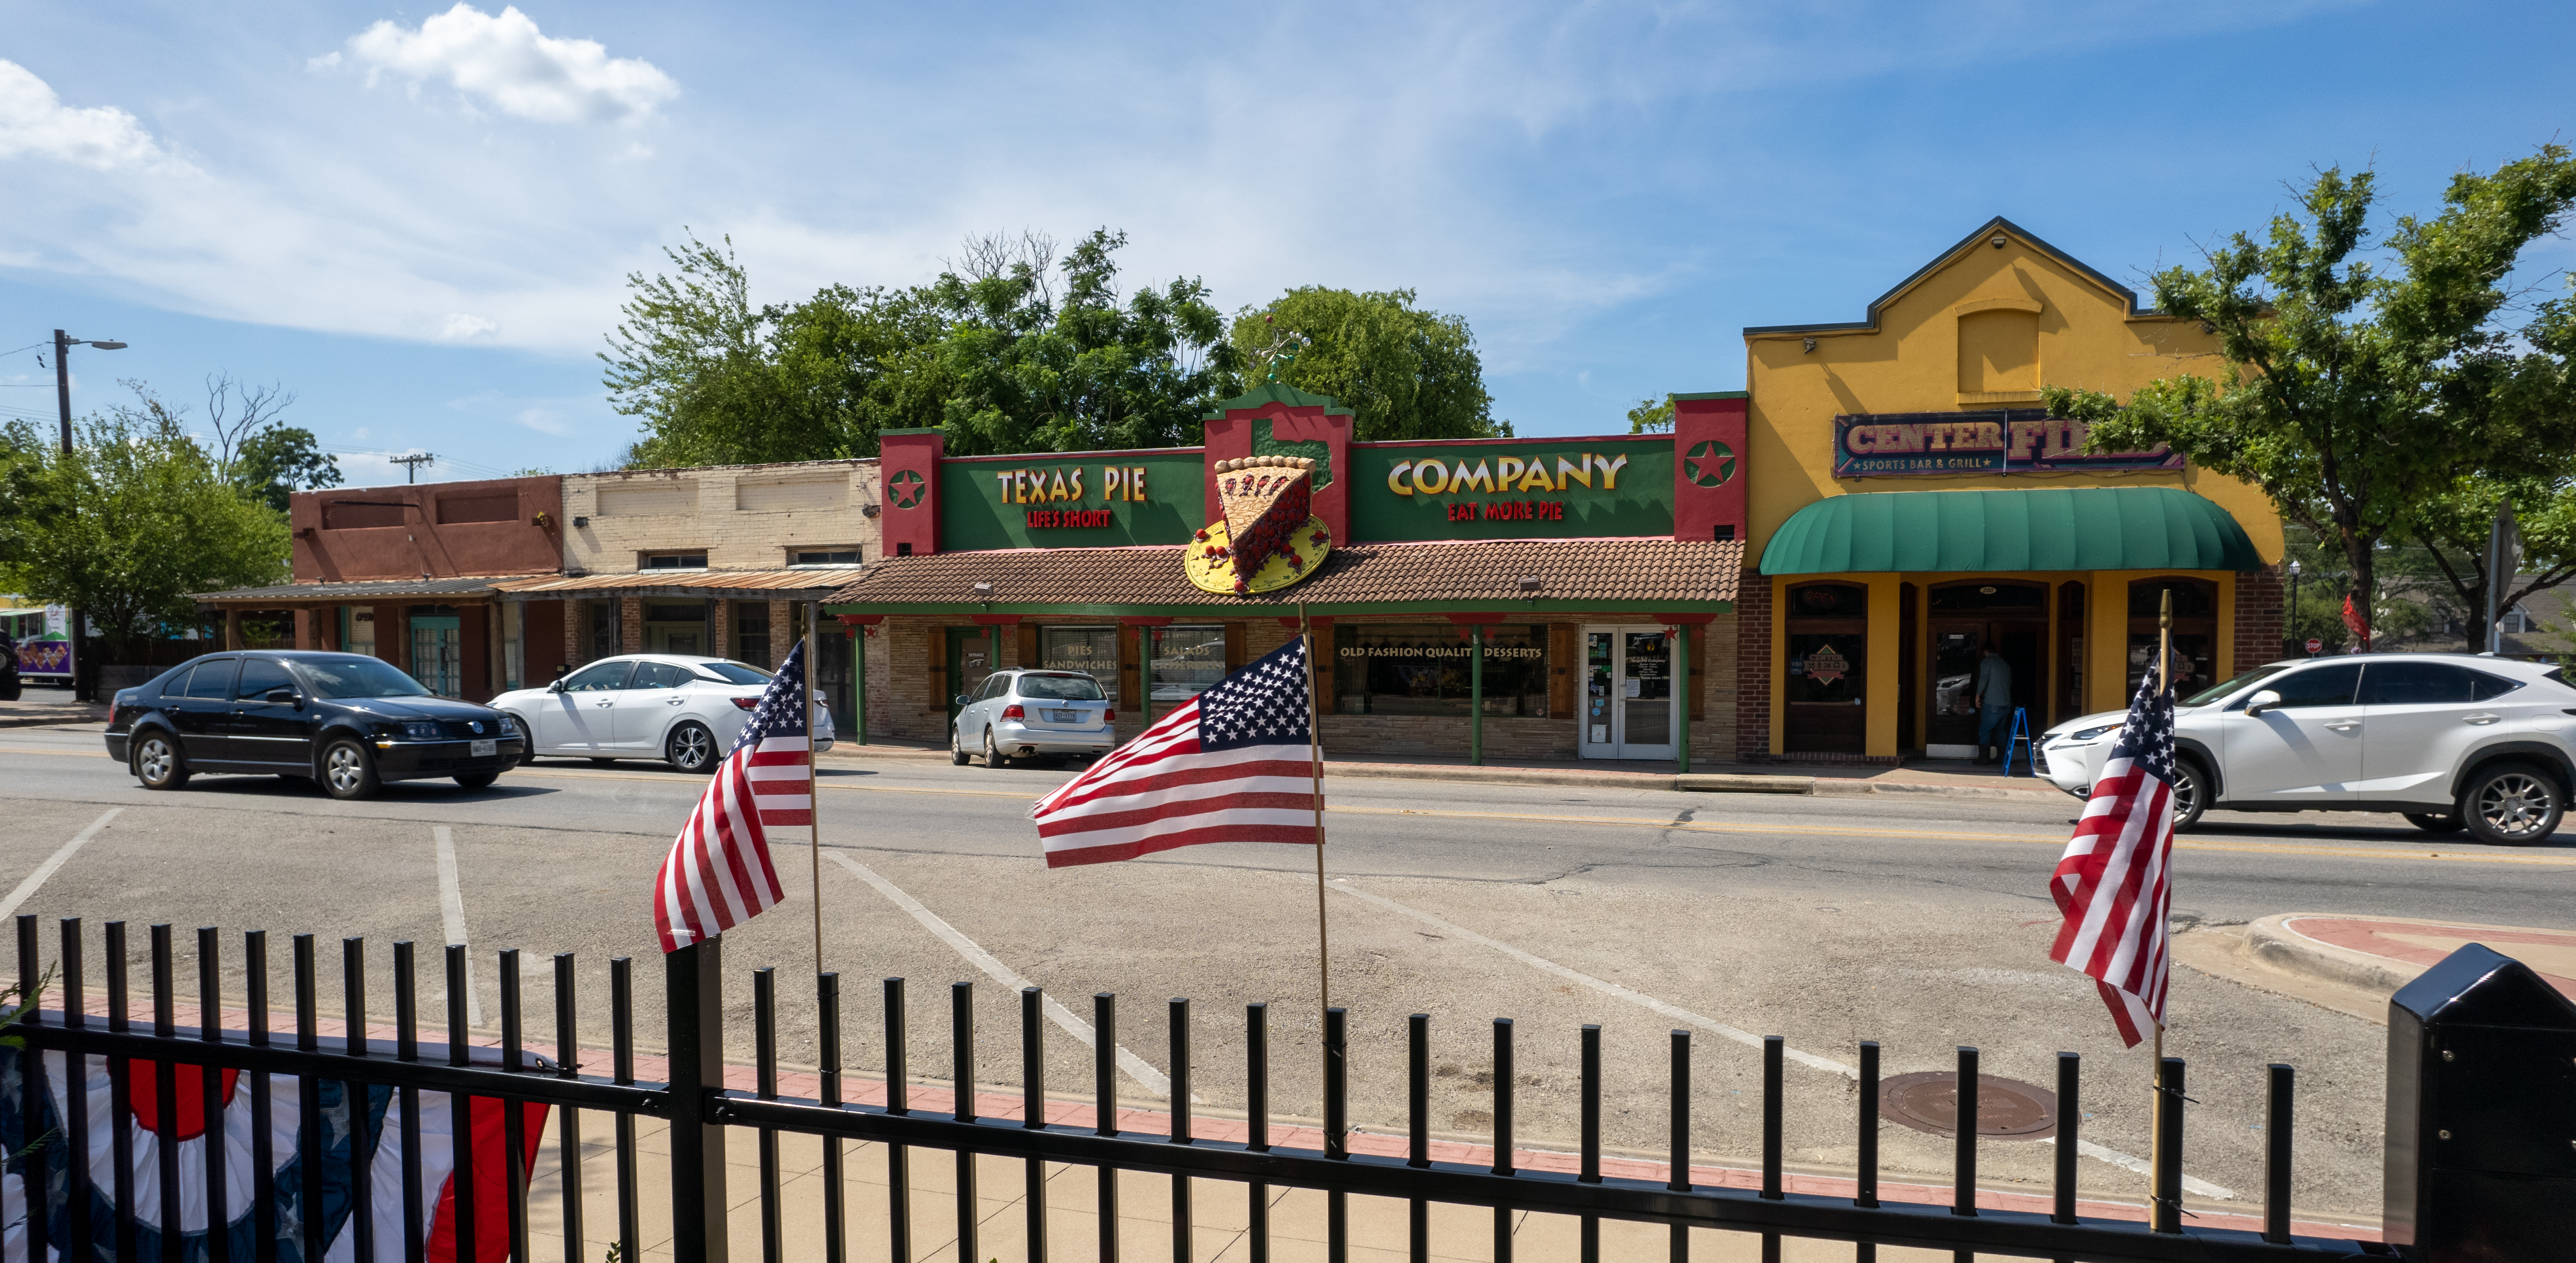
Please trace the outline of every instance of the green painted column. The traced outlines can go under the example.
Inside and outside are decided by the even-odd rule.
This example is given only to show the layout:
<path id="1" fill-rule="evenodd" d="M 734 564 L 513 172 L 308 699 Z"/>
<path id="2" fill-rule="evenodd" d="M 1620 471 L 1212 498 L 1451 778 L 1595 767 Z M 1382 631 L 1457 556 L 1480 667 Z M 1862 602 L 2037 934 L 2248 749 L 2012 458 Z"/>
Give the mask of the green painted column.
<path id="1" fill-rule="evenodd" d="M 1484 717 L 1483 696 L 1484 641 L 1482 624 L 1471 627 L 1470 683 L 1471 683 L 1470 765 L 1481 766 L 1483 757 L 1482 727 Z"/>
<path id="2" fill-rule="evenodd" d="M 1139 649 L 1140 701 L 1140 713 L 1144 727 L 1150 727 L 1153 721 L 1152 705 L 1153 693 L 1153 673 L 1154 627 L 1140 625 L 1137 629 Z"/>
<path id="3" fill-rule="evenodd" d="M 1676 752 L 1678 773 L 1687 774 L 1690 770 L 1690 703 L 1692 689 L 1689 662 L 1689 626 L 1684 625 L 1675 627 L 1673 636 L 1674 702 L 1676 709 Z"/>

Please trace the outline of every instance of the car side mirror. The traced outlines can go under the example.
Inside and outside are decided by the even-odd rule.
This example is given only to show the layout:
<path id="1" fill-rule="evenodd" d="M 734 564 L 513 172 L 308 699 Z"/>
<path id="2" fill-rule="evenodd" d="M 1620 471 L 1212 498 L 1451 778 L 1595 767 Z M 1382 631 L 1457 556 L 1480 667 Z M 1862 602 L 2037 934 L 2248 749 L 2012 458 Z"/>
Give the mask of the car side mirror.
<path id="1" fill-rule="evenodd" d="M 561 678 L 553 681 L 548 686 L 546 691 L 550 694 L 555 694 L 565 691 L 565 683 Z"/>
<path id="2" fill-rule="evenodd" d="M 2249 717 L 2283 706 L 2283 697 L 2276 691 L 2267 689 L 2256 692 L 2245 703 L 2244 711 Z"/>
<path id="3" fill-rule="evenodd" d="M 301 697 L 292 689 L 276 689 L 268 692 L 265 696 L 265 701 L 270 704 L 293 705 L 300 705 Z"/>
<path id="4" fill-rule="evenodd" d="M 959 694 L 954 697 L 954 704 L 961 707 L 969 704 L 969 699 L 967 695 Z"/>

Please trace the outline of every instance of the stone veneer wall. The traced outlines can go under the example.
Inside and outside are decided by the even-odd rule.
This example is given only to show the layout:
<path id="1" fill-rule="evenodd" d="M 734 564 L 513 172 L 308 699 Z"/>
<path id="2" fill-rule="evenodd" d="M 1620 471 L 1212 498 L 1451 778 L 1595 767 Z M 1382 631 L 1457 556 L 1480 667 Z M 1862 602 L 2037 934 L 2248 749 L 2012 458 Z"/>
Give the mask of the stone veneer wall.
<path id="1" fill-rule="evenodd" d="M 932 646 L 947 627 L 967 625 L 955 619 L 897 616 L 887 618 L 867 640 L 870 732 L 874 740 L 941 746 L 947 742 L 945 698 L 932 694 L 927 666 Z M 1468 727 L 1465 716 L 1326 715 L 1322 717 L 1322 740 L 1327 756 L 1415 754 L 1449 759 L 1467 755 Z M 1739 749 L 1733 708 L 1740 690 L 1735 618 L 1722 615 L 1704 629 L 1692 646 L 1694 682 L 1707 692 L 1703 718 L 1690 726 L 1693 764 L 1733 762 Z M 1492 761 L 1577 759 L 1574 716 L 1488 718 L 1485 727 L 1485 752 Z M 1283 646 L 1296 634 L 1272 614 L 1243 620 L 1246 662 Z M 1005 669 L 1021 667 L 1017 629 L 1004 628 L 998 665 Z M 1143 731 L 1142 716 L 1124 708 L 1116 727 L 1122 741 Z M 1366 618 L 1369 623 L 1446 623 L 1438 616 L 1392 616 Z M 1580 662 L 1557 664 L 1579 672 Z"/>

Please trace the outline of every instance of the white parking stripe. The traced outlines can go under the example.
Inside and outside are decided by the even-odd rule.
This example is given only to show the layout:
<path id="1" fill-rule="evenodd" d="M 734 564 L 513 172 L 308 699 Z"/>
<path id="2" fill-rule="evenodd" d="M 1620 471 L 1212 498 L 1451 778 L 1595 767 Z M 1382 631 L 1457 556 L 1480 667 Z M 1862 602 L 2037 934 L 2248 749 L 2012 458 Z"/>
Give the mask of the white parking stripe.
<path id="1" fill-rule="evenodd" d="M 0 921 L 8 918 L 50 878 L 74 853 L 106 827 L 124 808 L 108 809 L 78 834 L 39 865 L 0 902 Z"/>
<path id="2" fill-rule="evenodd" d="M 830 851 L 827 856 L 863 880 L 996 981 L 1015 989 L 1035 986 L 905 892 L 857 861 L 838 851 Z M 1171 1091 L 1170 1078 L 1121 1045 L 1115 1049 L 1116 1063 L 1127 1075 L 1156 1096 L 1168 1099 Z M 1058 1002 L 1052 994 L 1044 994 L 1042 1003 L 1049 1018 L 1087 1047 L 1096 1048 L 1096 1030 Z M 1194 1092 L 1192 1102 L 1201 1100 Z"/>
<path id="3" fill-rule="evenodd" d="M 434 826 L 444 934 L 446 943 L 468 945 L 455 845 L 452 832 L 449 826 Z M 474 958 L 469 946 L 464 955 L 465 1000 L 469 1026 L 481 1027 L 484 1022 L 475 979 Z"/>
<path id="4" fill-rule="evenodd" d="M 1741 1029 L 1545 959 L 1456 924 L 1438 916 L 1351 886 L 1347 878 L 1336 878 L 1330 885 L 1331 890 L 1436 927 L 1447 935 L 1488 947 L 1543 972 L 1637 1005 L 1655 1013 L 1753 1047 L 1760 1047 L 1761 1038 Z M 2081 1139 L 2077 1140 L 2078 1153 L 2142 1174 L 2150 1173 L 2146 1160 Z M 1857 1067 L 1784 1046 L 1784 1059 L 1856 1081 Z M 2182 1181 L 2186 1192 L 2210 1199 L 2233 1200 L 2236 1195 L 2232 1190 L 2186 1175 Z"/>

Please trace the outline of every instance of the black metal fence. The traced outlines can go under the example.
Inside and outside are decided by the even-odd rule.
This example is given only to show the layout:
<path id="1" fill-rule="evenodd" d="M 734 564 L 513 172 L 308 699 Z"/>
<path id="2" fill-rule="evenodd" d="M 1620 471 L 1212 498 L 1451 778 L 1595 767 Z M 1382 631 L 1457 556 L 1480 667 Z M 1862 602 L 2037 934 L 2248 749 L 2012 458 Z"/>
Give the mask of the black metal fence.
<path id="1" fill-rule="evenodd" d="M 1687 1259 L 1691 1228 L 1758 1235 L 1763 1259 L 1776 1260 L 1784 1237 L 1852 1242 L 1857 1260 L 1888 1244 L 1974 1254 L 2103 1261 L 2316 1259 L 2388 1254 L 2377 1244 L 2294 1237 L 2289 1214 L 2292 1070 L 2271 1068 L 2263 1231 L 2183 1227 L 2181 1198 L 2186 1119 L 2182 1060 L 2163 1061 L 2160 1107 L 2166 1138 L 2148 1222 L 2079 1218 L 2075 1176 L 2081 1085 L 2076 1055 L 2061 1054 L 2053 1214 L 1978 1208 L 1976 1128 L 1957 1129 L 1954 1198 L 1942 1205 L 1879 1198 L 1876 1044 L 1861 1045 L 1856 1196 L 1838 1199 L 1783 1191 L 1783 1041 L 1764 1042 L 1760 1189 L 1691 1185 L 1689 1032 L 1672 1032 L 1670 1181 L 1603 1176 L 1600 1028 L 1582 1028 L 1579 1169 L 1572 1173 L 1514 1170 L 1512 1022 L 1494 1022 L 1493 1166 L 1431 1160 L 1427 1014 L 1409 1019 L 1409 1144 L 1402 1158 L 1351 1152 L 1345 1011 L 1327 1010 L 1322 1042 L 1322 1149 L 1273 1145 L 1265 1006 L 1245 1012 L 1247 1137 L 1222 1143 L 1193 1134 L 1189 1002 L 1172 999 L 1168 1135 L 1120 1132 L 1115 1078 L 1116 996 L 1095 996 L 1094 1127 L 1047 1124 L 1039 991 L 1021 992 L 1022 1116 L 977 1116 L 971 984 L 952 987 L 955 1107 L 945 1114 L 911 1109 L 900 978 L 885 980 L 888 1062 L 882 1105 L 844 1102 L 837 975 L 819 975 L 819 1099 L 780 1096 L 775 972 L 753 971 L 756 1089 L 725 1090 L 718 941 L 665 957 L 667 1083 L 637 1083 L 631 961 L 609 961 L 609 1075 L 579 1072 L 575 958 L 553 957 L 555 1060 L 528 1054 L 517 952 L 499 953 L 500 1047 L 471 1047 L 463 946 L 446 948 L 446 1043 L 421 1042 L 413 944 L 393 943 L 394 1040 L 368 1040 L 364 940 L 342 940 L 343 1037 L 321 1037 L 314 936 L 292 939 L 292 1035 L 271 1034 L 267 936 L 245 933 L 244 1029 L 223 1029 L 219 932 L 197 930 L 198 1029 L 176 1026 L 172 927 L 150 926 L 150 1029 L 130 1021 L 125 923 L 104 925 L 106 1016 L 37 1009 L 12 1028 L 34 1053 L 64 1053 L 62 1135 L 11 1155 L 27 1201 L 23 1258 L 89 1240 L 82 1257 L 235 1260 L 315 1260 L 345 1230 L 360 1260 L 429 1258 L 435 1213 L 422 1184 L 422 1093 L 445 1095 L 450 1135 L 473 1135 L 478 1107 L 500 1103 L 502 1178 L 475 1171 L 492 1151 L 455 1143 L 448 1258 L 476 1259 L 491 1232 L 506 1233 L 512 1259 L 529 1258 L 530 1104 L 555 1109 L 565 1263 L 597 1263 L 584 1253 L 582 1130 L 600 1113 L 611 1130 L 618 1258 L 644 1257 L 638 1119 L 667 1123 L 672 1253 L 684 1262 L 728 1257 L 726 1128 L 756 1132 L 759 1236 L 765 1261 L 790 1253 L 779 1144 L 782 1133 L 820 1138 L 823 1258 L 843 1263 L 850 1224 L 843 1143 L 884 1144 L 888 1202 L 856 1212 L 881 1217 L 892 1259 L 913 1260 L 912 1151 L 954 1155 L 955 1259 L 979 1260 L 976 1156 L 1022 1159 L 1028 1260 L 1047 1258 L 1048 1163 L 1097 1167 L 1098 1259 L 1119 1257 L 1118 1170 L 1171 1177 L 1172 1259 L 1190 1258 L 1195 1180 L 1247 1186 L 1250 1257 L 1268 1260 L 1270 1190 L 1303 1189 L 1325 1194 L 1327 1257 L 1339 1263 L 1351 1243 L 1350 1195 L 1407 1200 L 1411 1257 L 1429 1257 L 1432 1203 L 1493 1208 L 1493 1258 L 1513 1258 L 1513 1216 L 1526 1211 L 1574 1218 L 1584 1261 L 1598 1259 L 1602 1219 L 1668 1225 L 1672 1260 Z M 197 1240 L 142 1221 L 126 1119 L 137 1074 L 148 1074 L 156 1119 L 185 1117 L 177 1092 L 188 1065 L 246 1077 L 255 1119 L 270 1120 L 274 1092 L 291 1090 L 302 1113 L 291 1160 L 273 1151 L 270 1127 L 254 1126 L 248 1220 Z M 104 1058 L 115 1123 L 110 1188 L 93 1182 L 87 1058 Z M 43 1056 L 19 1056 L 14 1109 L 26 1143 L 52 1111 Z M 57 982 L 68 996 L 87 996 L 81 922 L 61 922 Z M 38 920 L 18 918 L 19 986 L 32 998 L 45 986 Z M 381 1188 L 368 1126 L 400 1137 L 400 1189 Z M 1959 1118 L 1976 1119 L 1977 1052 L 1960 1049 Z M 200 1162 L 205 1207 L 228 1207 L 227 1162 Z M 183 1187 L 178 1145 L 162 1143 L 153 1195 Z M 199 1119 L 222 1118 L 220 1074 L 198 1073 Z M 379 1239 L 379 1215 L 399 1224 L 399 1242 Z"/>

